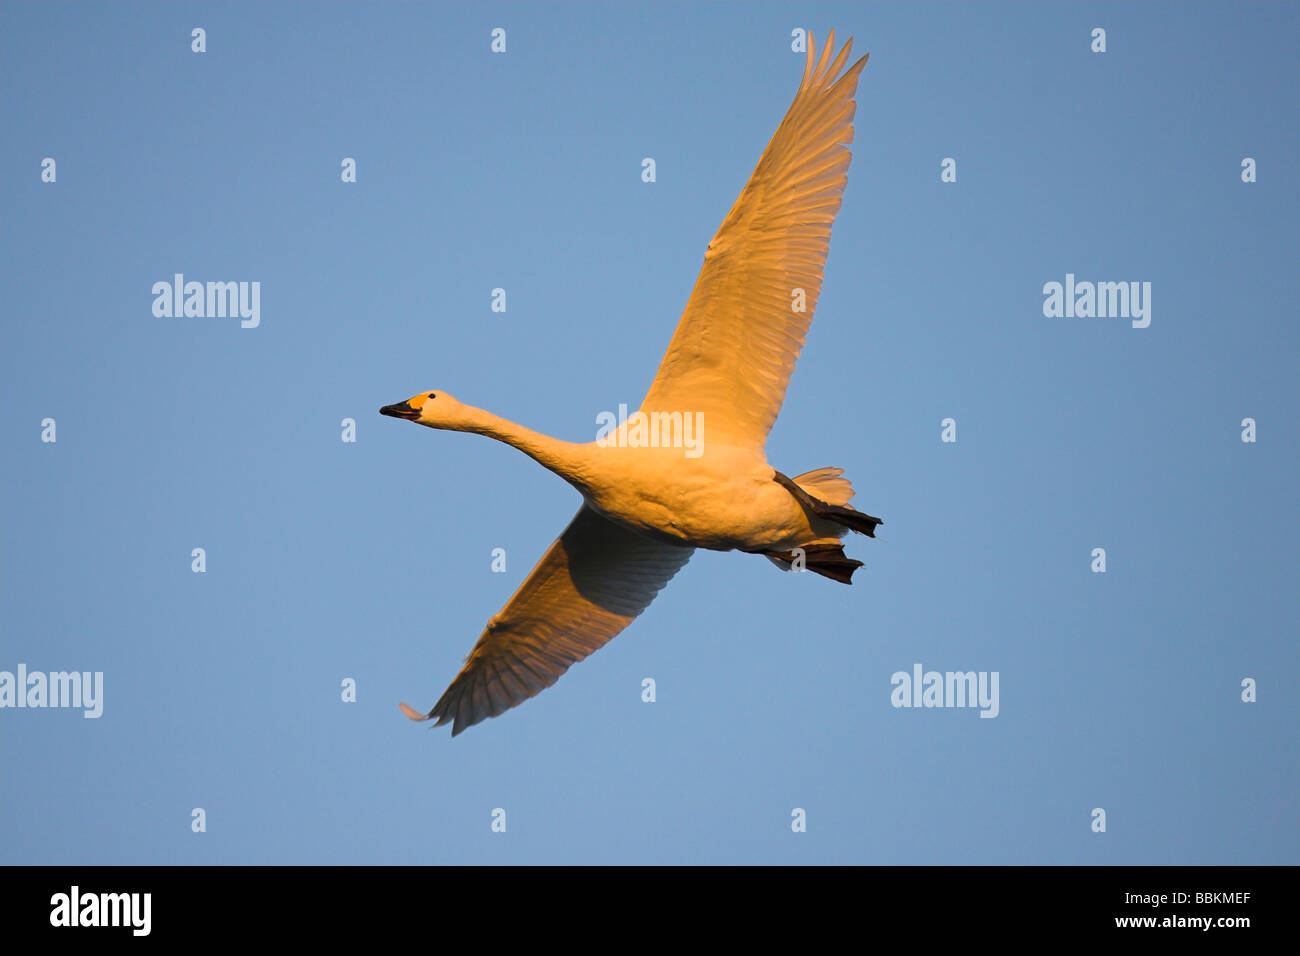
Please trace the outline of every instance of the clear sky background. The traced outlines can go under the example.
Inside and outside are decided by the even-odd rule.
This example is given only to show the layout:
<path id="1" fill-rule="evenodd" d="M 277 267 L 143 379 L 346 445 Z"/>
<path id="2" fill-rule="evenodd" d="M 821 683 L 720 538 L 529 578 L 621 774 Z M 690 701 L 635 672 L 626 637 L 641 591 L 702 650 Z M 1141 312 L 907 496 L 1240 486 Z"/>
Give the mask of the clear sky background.
<path id="1" fill-rule="evenodd" d="M 0 669 L 103 671 L 104 716 L 56 710 L 0 710 L 0 859 L 7 863 L 1298 863 L 1297 667 L 1297 84 L 1295 4 L 480 4 L 6 4 L 0 8 L 0 303 Z M 594 439 L 597 414 L 644 396 L 715 232 L 794 95 L 803 66 L 790 31 L 834 27 L 870 57 L 859 88 L 854 155 L 816 319 L 767 451 L 782 472 L 844 466 L 862 509 L 885 518 L 881 541 L 852 536 L 847 550 L 867 563 L 851 588 L 741 554 L 700 553 L 626 632 L 537 698 L 454 739 L 404 719 L 398 700 L 426 709 L 580 502 L 571 487 L 505 445 L 379 417 L 378 407 L 433 388 L 570 441 Z M 1001 713 L 891 707 L 891 674 L 924 668 L 999 672 Z M 1043 283 L 1082 279 L 1152 282 L 1152 323 L 1043 317 Z M 186 278 L 261 282 L 261 323 L 153 316 L 153 283 Z M 357 159 L 358 182 L 340 182 L 342 158 Z M 489 51 L 492 28 L 507 30 L 507 53 Z M 191 53 L 191 28 L 206 29 L 207 53 Z M 1090 51 L 1092 28 L 1106 28 L 1107 52 Z M 939 181 L 944 157 L 957 160 L 957 182 Z M 57 443 L 41 442 L 42 419 L 57 420 Z M 1242 183 L 1242 158 L 1257 161 L 1258 182 Z M 507 289 L 507 312 L 490 311 L 494 287 Z M 57 160 L 57 183 L 41 182 L 43 158 Z M 1258 681 L 1258 702 L 1241 701 L 1243 678 Z M 641 182 L 642 158 L 656 159 L 657 182 Z M 492 549 L 506 549 L 507 572 L 491 572 Z"/>

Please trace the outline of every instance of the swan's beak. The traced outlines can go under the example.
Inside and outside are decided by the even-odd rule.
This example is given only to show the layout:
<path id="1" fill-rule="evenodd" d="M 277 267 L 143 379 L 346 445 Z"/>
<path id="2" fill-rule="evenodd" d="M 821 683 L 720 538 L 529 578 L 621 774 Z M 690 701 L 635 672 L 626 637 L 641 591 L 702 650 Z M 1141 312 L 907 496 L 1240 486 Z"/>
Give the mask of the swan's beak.
<path id="1" fill-rule="evenodd" d="M 420 415 L 420 411 L 412 407 L 406 400 L 402 402 L 392 405 L 381 407 L 380 414 L 387 416 L 413 420 L 417 419 Z"/>

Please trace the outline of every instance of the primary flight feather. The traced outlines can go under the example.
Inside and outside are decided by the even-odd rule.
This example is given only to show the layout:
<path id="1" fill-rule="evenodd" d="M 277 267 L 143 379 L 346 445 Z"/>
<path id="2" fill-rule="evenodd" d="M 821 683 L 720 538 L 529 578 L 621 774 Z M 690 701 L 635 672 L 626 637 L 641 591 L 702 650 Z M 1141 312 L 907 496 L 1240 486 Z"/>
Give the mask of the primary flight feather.
<path id="1" fill-rule="evenodd" d="M 534 696 L 629 625 L 699 547 L 762 554 L 784 569 L 806 569 L 847 584 L 861 563 L 845 556 L 839 540 L 849 529 L 872 537 L 881 520 L 848 506 L 854 490 L 838 468 L 822 468 L 789 479 L 766 463 L 765 440 L 778 414 L 819 296 L 832 224 L 845 187 L 857 85 L 866 55 L 847 68 L 852 40 L 831 61 L 833 30 L 819 59 L 811 33 L 803 76 L 796 97 L 708 249 L 693 291 L 640 411 L 604 440 L 586 444 L 558 441 L 461 402 L 443 392 L 424 392 L 380 412 L 435 428 L 474 432 L 508 442 L 569 482 L 583 495 L 583 506 L 501 611 L 490 620 L 460 672 L 427 714 L 400 705 L 411 719 L 452 723 L 453 736 Z M 648 443 L 633 430 L 648 422 L 673 441 Z M 695 422 L 697 442 L 681 441 Z"/>

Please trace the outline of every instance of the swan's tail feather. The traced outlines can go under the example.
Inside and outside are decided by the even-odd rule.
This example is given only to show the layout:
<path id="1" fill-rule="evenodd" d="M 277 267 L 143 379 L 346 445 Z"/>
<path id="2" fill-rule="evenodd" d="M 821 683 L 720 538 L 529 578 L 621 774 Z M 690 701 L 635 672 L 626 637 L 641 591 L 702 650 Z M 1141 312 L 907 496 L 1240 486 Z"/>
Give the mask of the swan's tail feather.
<path id="1" fill-rule="evenodd" d="M 794 483 L 814 497 L 829 504 L 838 505 L 847 505 L 854 495 L 853 487 L 848 479 L 842 477 L 843 469 L 835 467 L 824 467 L 796 476 L 792 479 Z"/>

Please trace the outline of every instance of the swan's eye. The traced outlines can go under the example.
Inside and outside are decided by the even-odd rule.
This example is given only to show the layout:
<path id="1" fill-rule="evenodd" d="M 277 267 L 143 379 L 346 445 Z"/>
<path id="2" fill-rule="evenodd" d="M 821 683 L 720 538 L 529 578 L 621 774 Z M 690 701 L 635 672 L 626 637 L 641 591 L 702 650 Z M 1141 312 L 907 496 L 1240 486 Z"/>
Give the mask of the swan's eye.
<path id="1" fill-rule="evenodd" d="M 431 392 L 428 396 L 428 400 L 432 400 L 436 398 L 436 394 Z"/>

